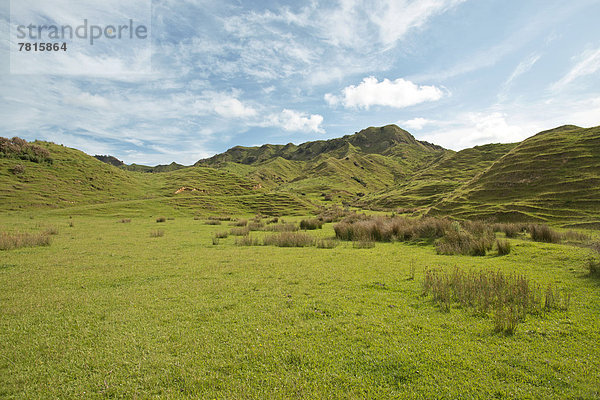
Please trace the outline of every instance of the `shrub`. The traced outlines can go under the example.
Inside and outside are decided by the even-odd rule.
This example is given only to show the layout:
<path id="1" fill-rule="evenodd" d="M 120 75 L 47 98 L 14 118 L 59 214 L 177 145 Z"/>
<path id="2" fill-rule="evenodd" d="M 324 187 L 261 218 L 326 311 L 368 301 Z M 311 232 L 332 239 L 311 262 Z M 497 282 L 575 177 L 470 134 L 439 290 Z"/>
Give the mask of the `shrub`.
<path id="1" fill-rule="evenodd" d="M 12 174 L 16 175 L 20 175 L 24 173 L 25 171 L 25 167 L 21 164 L 15 164 L 10 170 Z"/>
<path id="2" fill-rule="evenodd" d="M 123 223 L 131 223 L 131 219 L 122 219 L 118 222 Z"/>
<path id="3" fill-rule="evenodd" d="M 240 219 L 242 220 L 234 221 L 231 225 L 239 227 L 243 227 L 247 225 L 248 224 L 248 220 L 244 219 Z"/>
<path id="4" fill-rule="evenodd" d="M 561 235 L 546 225 L 533 224 L 529 226 L 529 231 L 531 239 L 537 242 L 554 243 L 559 243 L 561 240 Z"/>
<path id="5" fill-rule="evenodd" d="M 215 237 L 221 239 L 227 238 L 229 234 L 228 233 L 227 231 L 220 231 L 215 233 Z"/>
<path id="6" fill-rule="evenodd" d="M 166 217 L 158 217 L 156 220 L 157 223 L 162 223 L 166 222 Z"/>
<path id="7" fill-rule="evenodd" d="M 316 218 L 311 218 L 313 219 L 309 219 L 301 220 L 300 225 L 300 229 L 305 230 L 311 230 L 322 229 L 324 222 Z"/>
<path id="8" fill-rule="evenodd" d="M 271 224 L 275 224 L 279 222 L 279 218 L 277 217 L 275 217 L 271 219 L 266 223 Z"/>
<path id="9" fill-rule="evenodd" d="M 150 232 L 150 237 L 155 238 L 159 237 L 163 237 L 165 233 L 164 230 L 154 230 Z"/>
<path id="10" fill-rule="evenodd" d="M 219 220 L 214 220 L 210 219 L 203 222 L 207 225 L 221 225 L 221 221 Z"/>
<path id="11" fill-rule="evenodd" d="M 212 238 L 212 244 L 215 245 L 219 245 L 219 238 L 215 236 L 215 237 Z"/>
<path id="12" fill-rule="evenodd" d="M 25 247 L 46 246 L 51 245 L 51 236 L 48 232 L 36 233 L 16 233 L 0 232 L 0 250 L 8 250 Z"/>
<path id="13" fill-rule="evenodd" d="M 280 247 L 305 247 L 312 246 L 315 241 L 313 237 L 307 234 L 295 232 L 280 232 L 282 233 L 273 234 L 264 238 L 264 245 L 272 245 Z"/>
<path id="14" fill-rule="evenodd" d="M 510 223 L 498 223 L 493 225 L 494 231 L 497 232 L 503 232 L 507 238 L 514 238 L 518 236 L 526 227 L 526 226 L 522 224 Z"/>
<path id="15" fill-rule="evenodd" d="M 248 227 L 235 227 L 237 228 L 232 228 L 229 233 L 234 236 L 244 236 L 249 234 L 250 230 Z"/>
<path id="16" fill-rule="evenodd" d="M 507 240 L 498 240 L 496 241 L 496 245 L 497 251 L 499 256 L 503 256 L 509 254 L 511 250 L 511 245 L 509 241 Z"/>
<path id="17" fill-rule="evenodd" d="M 571 230 L 562 233 L 562 239 L 571 241 L 582 242 L 588 241 L 592 238 L 589 234 Z"/>

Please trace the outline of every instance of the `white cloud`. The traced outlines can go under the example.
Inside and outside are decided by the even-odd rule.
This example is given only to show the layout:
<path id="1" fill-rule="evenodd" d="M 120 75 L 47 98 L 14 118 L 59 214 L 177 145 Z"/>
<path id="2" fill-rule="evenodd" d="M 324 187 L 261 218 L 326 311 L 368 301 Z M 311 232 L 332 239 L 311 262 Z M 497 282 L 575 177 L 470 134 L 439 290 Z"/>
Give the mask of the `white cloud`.
<path id="1" fill-rule="evenodd" d="M 503 85 L 500 92 L 498 96 L 499 100 L 504 101 L 507 97 L 510 89 L 514 82 L 517 78 L 531 70 L 540 58 L 541 56 L 538 54 L 534 54 L 526 59 L 520 62 L 512 73 Z"/>
<path id="2" fill-rule="evenodd" d="M 269 115 L 259 126 L 263 126 L 280 127 L 286 131 L 301 132 L 308 132 L 325 133 L 321 126 L 323 120 L 323 116 L 316 114 L 309 115 L 306 113 L 296 111 L 288 109 L 284 109 L 281 113 Z"/>
<path id="3" fill-rule="evenodd" d="M 336 96 L 332 94 L 326 94 L 325 99 L 327 103 L 333 106 L 340 104 L 347 108 L 363 108 L 368 109 L 372 106 L 386 106 L 396 108 L 403 108 L 424 102 L 431 101 L 436 101 L 442 98 L 443 94 L 442 90 L 434 86 L 419 86 L 412 82 L 400 78 L 393 81 L 386 79 L 380 82 L 374 76 L 365 78 L 358 86 L 351 85 L 343 89 L 340 96 Z"/>
<path id="4" fill-rule="evenodd" d="M 565 76 L 551 86 L 552 90 L 561 90 L 577 79 L 584 76 L 591 75 L 600 70 L 600 48 L 585 51 L 579 56 L 579 60 Z"/>
<path id="5" fill-rule="evenodd" d="M 414 130 L 421 130 L 427 125 L 433 123 L 431 122 L 434 122 L 424 118 L 419 117 L 410 120 L 404 121 L 399 122 L 401 126 L 404 126 L 409 129 Z"/>
<path id="6" fill-rule="evenodd" d="M 521 121 L 517 123 L 511 123 L 505 113 L 493 112 L 470 112 L 459 115 L 453 120 L 435 123 L 436 127 L 430 132 L 419 137 L 420 138 L 447 148 L 457 150 L 468 148 L 478 145 L 492 143 L 508 143 L 520 141 L 537 132 L 537 125 Z"/>

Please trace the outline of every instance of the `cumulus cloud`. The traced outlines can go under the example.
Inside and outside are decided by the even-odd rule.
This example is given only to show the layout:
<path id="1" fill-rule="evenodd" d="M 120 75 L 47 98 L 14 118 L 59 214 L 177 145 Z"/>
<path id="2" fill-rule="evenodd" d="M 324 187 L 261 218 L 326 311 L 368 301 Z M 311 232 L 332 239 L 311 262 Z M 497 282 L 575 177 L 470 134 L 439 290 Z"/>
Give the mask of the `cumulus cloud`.
<path id="1" fill-rule="evenodd" d="M 347 108 L 361 108 L 368 109 L 372 106 L 386 106 L 396 108 L 403 108 L 429 101 L 436 101 L 442 98 L 444 94 L 441 89 L 434 86 L 420 86 L 410 81 L 400 78 L 393 81 L 386 79 L 380 82 L 374 76 L 364 78 L 359 85 L 352 85 L 344 88 L 339 96 L 334 95 L 330 93 L 326 94 L 324 98 L 329 105 L 334 106 L 340 104 Z"/>
<path id="2" fill-rule="evenodd" d="M 400 122 L 400 125 L 412 130 L 421 130 L 427 125 L 432 123 L 433 122 L 429 120 L 424 118 L 419 117 L 409 120 Z"/>
<path id="3" fill-rule="evenodd" d="M 323 120 L 323 116 L 316 114 L 309 115 L 306 113 L 296 111 L 288 109 L 284 109 L 280 113 L 269 115 L 264 122 L 259 125 L 262 126 L 278 127 L 284 129 L 285 131 L 302 132 L 308 132 L 325 133 L 321 126 Z"/>

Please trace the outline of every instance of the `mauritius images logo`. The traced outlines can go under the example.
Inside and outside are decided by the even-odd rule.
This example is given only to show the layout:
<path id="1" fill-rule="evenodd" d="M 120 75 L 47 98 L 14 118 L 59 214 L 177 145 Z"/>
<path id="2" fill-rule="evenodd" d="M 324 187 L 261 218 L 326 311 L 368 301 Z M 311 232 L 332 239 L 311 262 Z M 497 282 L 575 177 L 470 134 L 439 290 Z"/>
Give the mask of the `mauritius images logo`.
<path id="1" fill-rule="evenodd" d="M 11 74 L 61 74 L 94 75 L 133 74 L 149 73 L 151 69 L 152 42 L 151 37 L 151 0 L 130 0 L 126 2 L 111 0 L 100 2 L 89 0 L 54 0 L 50 2 L 38 0 L 11 0 L 10 14 L 11 18 L 10 58 Z"/>

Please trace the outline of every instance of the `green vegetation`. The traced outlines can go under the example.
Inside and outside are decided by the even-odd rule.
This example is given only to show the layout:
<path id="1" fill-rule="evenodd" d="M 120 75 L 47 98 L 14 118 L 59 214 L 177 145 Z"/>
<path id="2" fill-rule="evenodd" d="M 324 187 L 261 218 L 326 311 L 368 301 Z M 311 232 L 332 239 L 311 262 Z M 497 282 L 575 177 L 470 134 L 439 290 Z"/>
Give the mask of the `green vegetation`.
<path id="1" fill-rule="evenodd" d="M 221 238 L 216 246 L 211 240 L 223 227 L 200 224 L 188 214 L 156 225 L 156 212 L 130 218 L 130 223 L 119 223 L 110 212 L 102 216 L 63 216 L 51 211 L 4 215 L 0 230 L 10 232 L 17 224 L 22 232 L 38 232 L 53 226 L 58 232 L 50 246 L 20 248 L 2 252 L 0 264 L 0 398 L 138 397 L 194 398 L 491 398 L 595 398 L 599 396 L 600 295 L 597 278 L 589 276 L 588 263 L 595 251 L 565 244 L 535 242 L 525 235 L 508 239 L 512 252 L 500 258 L 494 253 L 484 257 L 438 255 L 431 242 L 366 242 L 358 247 L 334 239 L 333 223 L 327 223 L 309 234 L 318 242 L 312 247 L 236 246 L 236 237 Z M 509 281 L 514 275 L 525 279 L 539 301 L 538 312 L 519 312 L 512 335 L 498 334 L 496 330 L 510 333 L 510 303 L 500 311 L 491 305 L 487 313 L 480 313 L 475 299 L 472 307 L 452 299 L 447 311 L 431 296 L 422 296 L 427 271 L 453 271 L 456 265 L 467 277 L 501 273 Z M 544 306 L 548 285 L 552 286 L 554 300 L 547 311 Z M 302 218 L 284 217 L 285 223 L 298 225 Z M 158 225 L 164 236 L 149 237 Z M 274 233 L 252 232 L 260 240 Z M 563 293 L 571 294 L 566 311 Z M 318 243 L 335 244 L 325 251 Z"/>
<path id="2" fill-rule="evenodd" d="M 78 151 L 50 143 L 0 140 L 0 398 L 462 398 L 497 398 L 590 399 L 600 397 L 600 261 L 599 228 L 598 185 L 600 128 L 585 129 L 569 126 L 541 133 L 518 144 L 493 144 L 455 152 L 421 141 L 396 126 L 386 126 L 327 141 L 233 149 L 192 166 L 126 167 L 106 156 L 103 162 Z"/>

